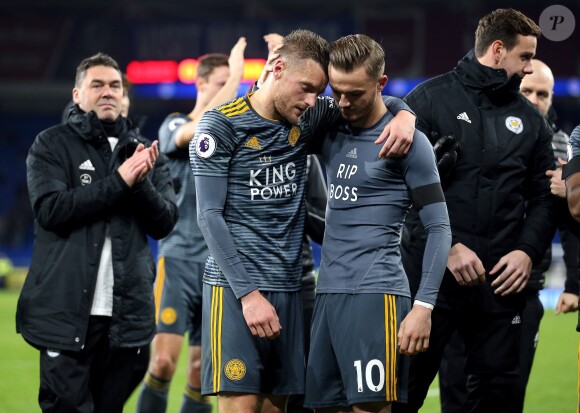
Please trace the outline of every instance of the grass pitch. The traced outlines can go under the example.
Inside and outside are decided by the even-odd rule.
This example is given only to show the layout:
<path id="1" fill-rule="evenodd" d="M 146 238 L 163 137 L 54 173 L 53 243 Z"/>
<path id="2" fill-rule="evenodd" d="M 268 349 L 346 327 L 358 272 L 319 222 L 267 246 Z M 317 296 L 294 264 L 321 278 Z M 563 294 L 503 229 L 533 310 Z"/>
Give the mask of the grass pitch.
<path id="1" fill-rule="evenodd" d="M 577 368 L 578 334 L 575 330 L 578 314 L 570 314 L 555 316 L 553 311 L 547 310 L 541 325 L 539 344 L 527 391 L 525 413 L 566 412 L 575 412 L 577 407 Z M 0 290 L 0 413 L 26 413 L 39 412 L 37 397 L 39 382 L 39 364 L 37 351 L 26 344 L 22 338 L 15 333 L 15 315 L 18 292 L 12 291 Z M 180 359 L 180 365 L 172 384 L 168 408 L 168 412 L 175 413 L 179 411 L 182 393 L 185 383 L 185 368 L 186 354 L 184 350 Z M 421 413 L 440 413 L 437 383 L 434 383 Z M 125 406 L 124 413 L 131 413 L 135 412 L 136 393 Z"/>

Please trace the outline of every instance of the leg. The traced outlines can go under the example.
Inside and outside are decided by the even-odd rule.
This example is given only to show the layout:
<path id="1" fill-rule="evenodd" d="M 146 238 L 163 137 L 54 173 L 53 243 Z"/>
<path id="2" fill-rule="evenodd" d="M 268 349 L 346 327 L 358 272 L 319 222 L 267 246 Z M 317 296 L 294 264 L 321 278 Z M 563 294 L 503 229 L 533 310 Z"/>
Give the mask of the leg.
<path id="1" fill-rule="evenodd" d="M 308 271 L 302 275 L 301 297 L 304 316 L 304 341 L 305 361 L 308 362 L 308 353 L 310 345 L 310 337 L 311 323 L 314 309 L 315 293 L 315 276 L 313 271 Z M 289 397 L 286 409 L 287 413 L 310 413 L 314 411 L 304 407 L 304 395 L 293 395 Z"/>
<path id="2" fill-rule="evenodd" d="M 319 409 L 315 409 L 314 412 L 317 413 L 349 413 L 353 412 L 353 411 L 352 407 L 348 406 L 344 407 L 328 408 Z"/>
<path id="3" fill-rule="evenodd" d="M 539 298 L 539 292 L 535 291 L 526 291 L 526 306 L 522 314 L 522 331 L 520 347 L 520 357 L 519 366 L 520 372 L 518 376 L 517 389 L 515 396 L 515 408 L 514 413 L 523 413 L 525 394 L 527 385 L 531 371 L 536 349 L 538 344 L 538 339 L 540 323 L 544 313 L 544 309 Z"/>
<path id="4" fill-rule="evenodd" d="M 126 401 L 130 398 L 132 394 L 142 381 L 148 369 L 150 354 L 150 345 L 145 345 L 139 349 L 136 360 L 133 374 L 130 379 L 126 396 Z"/>
<path id="5" fill-rule="evenodd" d="M 180 352 L 182 347 L 183 337 L 179 335 L 170 333 L 157 333 L 151 345 L 151 355 L 149 369 L 144 379 L 136 410 L 139 413 L 162 413 L 166 411 L 169 390 L 171 380 L 175 372 Z"/>
<path id="6" fill-rule="evenodd" d="M 464 319 L 460 327 L 460 333 L 463 337 L 466 348 L 466 364 L 465 371 L 467 378 L 467 388 L 468 394 L 466 411 L 473 413 L 493 412 L 498 413 L 509 413 L 514 412 L 514 394 L 517 386 L 519 365 L 519 349 L 521 334 L 521 318 L 517 312 L 510 313 L 473 315 Z"/>
<path id="7" fill-rule="evenodd" d="M 107 340 L 105 340 L 105 351 L 96 358 L 91 373 L 91 386 L 95 402 L 94 413 L 122 413 L 124 404 L 130 381 L 134 374 L 137 359 L 137 355 L 139 348 L 110 348 Z"/>
<path id="8" fill-rule="evenodd" d="M 191 292 L 188 301 L 188 312 L 191 316 L 189 323 L 189 347 L 187 371 L 187 384 L 183 396 L 180 413 L 208 413 L 212 411 L 212 406 L 211 402 L 207 396 L 202 396 L 201 391 L 202 384 L 201 377 L 201 363 L 202 350 L 201 346 L 203 285 L 202 278 L 204 264 L 195 264 L 195 271 L 192 273 L 197 275 L 191 282 Z"/>
<path id="9" fill-rule="evenodd" d="M 172 377 L 175 373 L 183 343 L 183 337 L 186 331 L 191 331 L 192 320 L 195 316 L 194 310 L 196 301 L 201 301 L 201 285 L 196 285 L 196 281 L 201 284 L 201 275 L 204 265 L 171 257 L 159 257 L 159 265 L 158 276 L 155 286 L 155 298 L 158 311 L 157 332 L 151 346 L 151 358 L 148 371 L 145 377 L 137 405 L 137 413 L 164 413 L 167 408 L 167 400 Z"/>
<path id="10" fill-rule="evenodd" d="M 81 353 L 65 352 L 46 349 L 40 349 L 40 388 L 38 398 L 39 404 L 43 412 L 49 412 L 92 413 L 94 405 L 93 398 L 89 386 L 91 354 L 86 347 Z"/>
<path id="11" fill-rule="evenodd" d="M 156 377 L 165 380 L 171 380 L 176 370 L 179 357 L 183 343 L 183 336 L 177 334 L 167 333 L 158 333 L 153 340 L 151 351 L 151 358 L 149 366 L 149 370 L 151 374 Z"/>
<path id="12" fill-rule="evenodd" d="M 288 398 L 287 396 L 263 395 L 259 398 L 261 399 L 261 406 L 260 413 L 285 413 L 286 409 Z"/>
<path id="13" fill-rule="evenodd" d="M 307 406 L 318 408 L 337 408 L 344 411 L 349 410 L 345 406 L 351 406 L 354 411 L 384 412 L 390 410 L 390 403 L 395 400 L 407 401 L 408 358 L 397 354 L 397 339 L 398 327 L 411 308 L 410 298 L 386 294 L 319 294 L 316 303 L 312 332 L 311 352 L 307 369 Z"/>
<path id="14" fill-rule="evenodd" d="M 440 364 L 443 351 L 455 330 L 455 317 L 453 313 L 449 311 L 435 308 L 432 314 L 432 321 L 431 334 L 427 351 L 410 357 L 410 362 L 408 386 L 408 403 L 403 403 L 397 402 L 393 403 L 392 411 L 396 413 L 405 413 L 412 412 L 417 413 L 425 400 L 429 387 L 437 374 Z"/>
<path id="15" fill-rule="evenodd" d="M 331 294 L 317 294 L 312 323 L 312 330 L 306 376 L 305 403 L 309 408 L 314 408 L 315 411 L 334 412 L 347 411 L 351 408 L 334 406 L 346 406 L 346 397 L 338 363 L 331 337 L 331 330 L 328 309 L 333 307 L 334 303 L 327 303 Z"/>
<path id="16" fill-rule="evenodd" d="M 218 394 L 217 399 L 218 413 L 258 413 L 260 405 L 259 396 L 255 394 L 244 394 L 223 392 Z"/>
<path id="17" fill-rule="evenodd" d="M 188 357 L 187 376 L 187 385 L 183 397 L 180 413 L 209 413 L 212 409 L 212 404 L 208 397 L 201 395 L 201 346 L 199 345 L 190 345 Z M 192 334 L 190 331 L 190 338 Z"/>
<path id="18" fill-rule="evenodd" d="M 386 403 L 383 402 L 379 403 L 367 403 L 353 406 L 353 413 L 391 413 L 391 403 Z"/>
<path id="19" fill-rule="evenodd" d="M 441 405 L 441 409 L 442 413 L 460 413 L 465 412 L 467 395 L 466 384 L 466 377 L 464 373 L 465 361 L 465 347 L 459 334 L 454 333 L 450 341 L 444 350 L 439 371 L 439 382 Z"/>
<path id="20" fill-rule="evenodd" d="M 165 413 L 167 406 L 168 394 L 171 382 L 176 370 L 185 332 L 190 328 L 192 315 L 192 304 L 195 287 L 192 282 L 199 270 L 196 263 L 186 261 L 170 257 L 160 257 L 159 262 L 158 278 L 155 287 L 155 295 L 158 306 L 157 334 L 152 342 L 149 369 L 143 382 L 136 409 L 137 413 Z"/>
<path id="21" fill-rule="evenodd" d="M 110 318 L 106 317 L 90 317 L 84 348 L 80 352 L 62 351 L 43 348 L 40 352 L 40 388 L 38 400 L 43 412 L 94 413 L 96 399 L 93 393 L 93 381 L 91 376 L 94 365 L 98 365 L 99 355 L 103 353 L 108 341 L 108 329 Z"/>

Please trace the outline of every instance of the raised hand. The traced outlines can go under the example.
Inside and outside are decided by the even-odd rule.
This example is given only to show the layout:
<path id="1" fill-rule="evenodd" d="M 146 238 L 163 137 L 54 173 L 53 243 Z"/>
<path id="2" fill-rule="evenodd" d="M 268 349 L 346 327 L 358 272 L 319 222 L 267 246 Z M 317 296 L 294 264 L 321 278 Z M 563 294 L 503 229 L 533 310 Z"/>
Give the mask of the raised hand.
<path id="1" fill-rule="evenodd" d="M 147 148 L 141 143 L 140 143 L 131 157 L 124 161 L 118 169 L 118 171 L 122 178 L 129 187 L 133 187 L 137 183 L 143 181 L 147 175 L 154 167 L 155 161 L 159 155 L 158 142 L 156 139 L 151 146 Z"/>

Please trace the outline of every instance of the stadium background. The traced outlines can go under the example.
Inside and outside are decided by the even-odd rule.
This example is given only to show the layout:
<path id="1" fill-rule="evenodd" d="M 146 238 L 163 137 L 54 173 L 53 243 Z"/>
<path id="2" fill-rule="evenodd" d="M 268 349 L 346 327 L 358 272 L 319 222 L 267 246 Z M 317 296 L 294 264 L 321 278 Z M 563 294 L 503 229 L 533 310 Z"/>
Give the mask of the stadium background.
<path id="1" fill-rule="evenodd" d="M 387 62 L 386 71 L 390 78 L 387 93 L 401 97 L 421 80 L 448 71 L 473 46 L 473 34 L 479 18 L 497 7 L 514 7 L 537 21 L 545 8 L 556 3 L 570 8 L 580 26 L 580 1 L 495 0 L 460 2 L 437 0 L 408 0 L 404 2 L 389 0 L 244 0 L 121 0 L 114 2 L 99 2 L 71 0 L 0 0 L 0 286 L 10 290 L 18 290 L 30 259 L 33 240 L 33 221 L 26 189 L 25 160 L 28 149 L 38 132 L 61 121 L 62 109 L 70 100 L 76 66 L 82 58 L 101 51 L 112 55 L 125 71 L 130 62 L 158 60 L 179 62 L 209 52 L 228 52 L 239 36 L 247 37 L 246 58 L 264 58 L 267 50 L 261 36 L 271 32 L 285 34 L 296 28 L 312 29 L 330 41 L 349 33 L 365 33 L 380 42 L 386 50 Z M 559 126 L 568 134 L 580 120 L 580 30 L 576 27 L 573 34 L 565 41 L 553 42 L 544 37 L 539 40 L 537 56 L 551 66 L 557 79 L 554 105 L 559 117 Z M 137 85 L 132 90 L 131 115 L 144 120 L 143 133 L 153 140 L 163 119 L 170 112 L 192 110 L 195 100 L 191 85 L 176 83 Z M 561 250 L 557 236 L 554 241 L 555 258 L 542 299 L 548 307 L 552 306 L 563 285 Z M 568 317 L 569 329 L 573 330 L 575 321 Z M 14 334 L 13 326 L 9 328 L 0 334 Z"/>

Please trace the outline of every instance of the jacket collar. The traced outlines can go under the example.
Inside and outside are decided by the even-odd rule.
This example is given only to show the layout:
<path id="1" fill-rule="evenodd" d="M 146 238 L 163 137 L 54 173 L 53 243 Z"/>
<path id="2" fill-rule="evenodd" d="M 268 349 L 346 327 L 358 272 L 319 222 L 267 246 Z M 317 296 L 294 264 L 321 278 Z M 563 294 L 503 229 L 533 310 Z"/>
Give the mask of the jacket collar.
<path id="1" fill-rule="evenodd" d="M 95 111 L 85 112 L 76 105 L 72 106 L 68 115 L 67 122 L 82 138 L 91 141 L 95 141 L 106 138 L 108 135 L 102 123 L 98 118 Z M 131 130 L 131 121 L 123 117 L 118 117 L 116 128 L 118 132 L 117 137 L 121 138 L 122 135 L 124 135 Z"/>
<path id="2" fill-rule="evenodd" d="M 519 75 L 513 75 L 508 78 L 505 69 L 496 69 L 480 64 L 476 57 L 473 49 L 457 63 L 459 64 L 453 69 L 463 84 L 470 88 L 478 90 L 487 95 L 491 100 L 510 101 L 519 94 L 519 89 L 521 81 Z"/>

